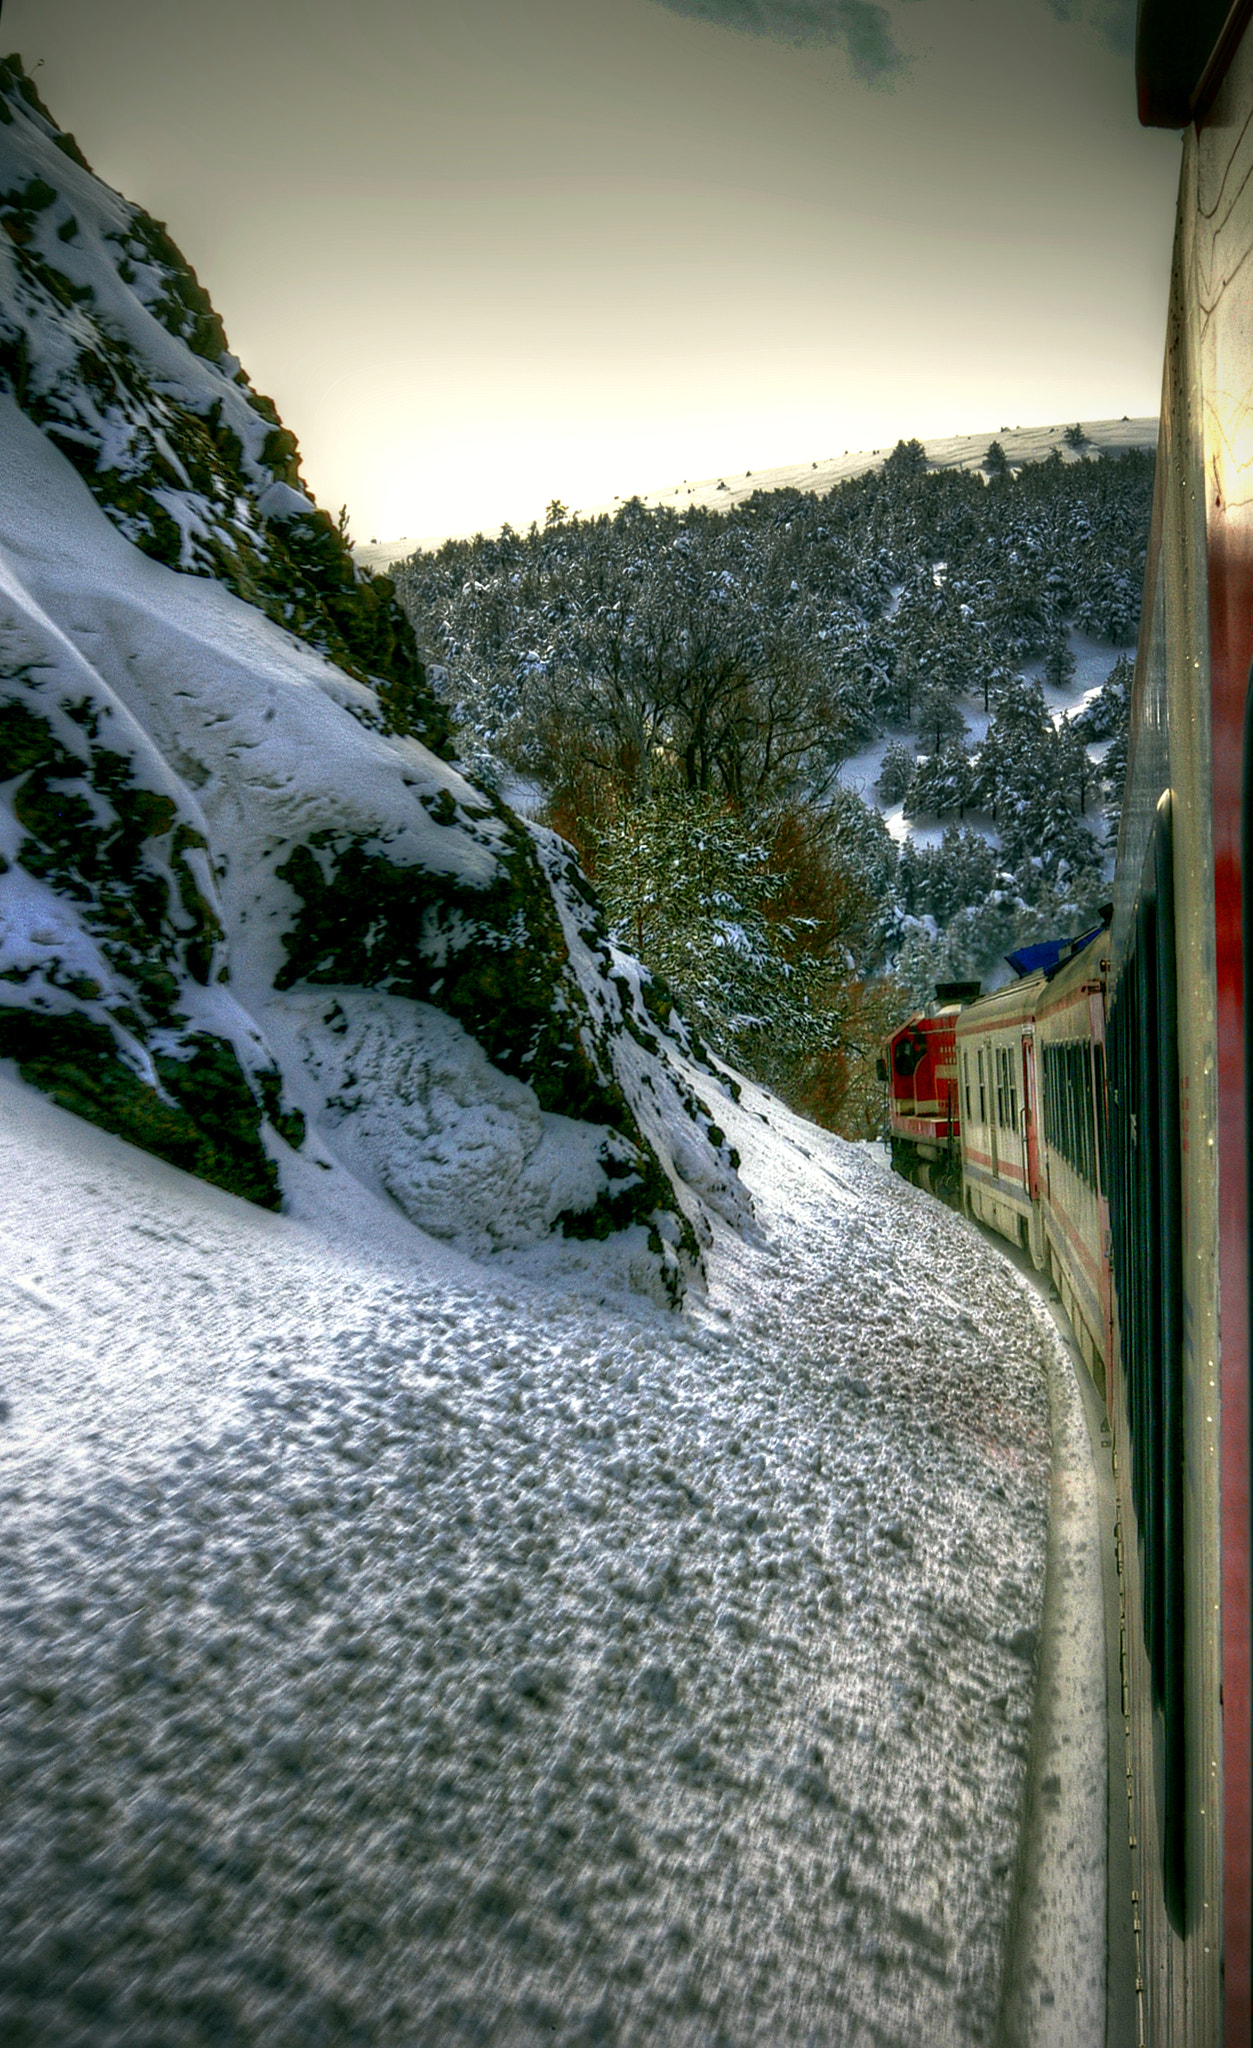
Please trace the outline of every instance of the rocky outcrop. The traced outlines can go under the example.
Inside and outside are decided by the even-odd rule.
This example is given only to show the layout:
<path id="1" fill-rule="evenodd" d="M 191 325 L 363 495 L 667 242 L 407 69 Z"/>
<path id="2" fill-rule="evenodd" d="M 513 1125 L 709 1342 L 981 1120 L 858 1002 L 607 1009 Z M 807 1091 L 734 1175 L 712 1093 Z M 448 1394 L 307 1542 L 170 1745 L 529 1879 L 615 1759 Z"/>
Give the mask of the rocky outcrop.
<path id="1" fill-rule="evenodd" d="M 524 1254 L 543 1240 L 630 1243 L 618 1271 L 674 1300 L 698 1264 L 711 1210 L 739 1218 L 748 1205 L 714 1114 L 691 1079 L 700 1055 L 637 965 L 612 953 L 596 900 L 564 842 L 523 822 L 449 763 L 450 730 L 386 580 L 357 574 L 338 530 L 303 490 L 295 441 L 231 356 L 213 306 L 163 229 L 94 178 L 11 58 L 0 66 L 0 430 L 7 488 L 0 517 L 0 1054 L 66 1106 L 196 1174 L 273 1208 L 298 1198 L 311 1165 L 358 1176 L 431 1230 L 470 1249 Z"/>

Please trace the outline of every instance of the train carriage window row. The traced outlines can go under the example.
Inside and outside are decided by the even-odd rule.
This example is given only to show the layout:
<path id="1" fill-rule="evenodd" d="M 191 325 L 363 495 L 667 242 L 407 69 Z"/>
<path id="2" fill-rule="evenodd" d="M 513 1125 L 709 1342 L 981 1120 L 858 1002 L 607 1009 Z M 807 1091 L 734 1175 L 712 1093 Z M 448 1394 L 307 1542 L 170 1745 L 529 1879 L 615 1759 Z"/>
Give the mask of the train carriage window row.
<path id="1" fill-rule="evenodd" d="M 972 1096 L 970 1053 L 962 1050 L 962 1066 L 966 1117 L 968 1122 L 988 1123 L 988 1092 L 993 1092 L 996 1123 L 1010 1132 L 1019 1129 L 1019 1103 L 1014 1051 L 1009 1047 L 988 1048 L 986 1070 L 984 1048 L 978 1048 L 975 1055 L 978 1099 L 978 1116 L 976 1120 Z"/>
<path id="2" fill-rule="evenodd" d="M 1098 1141 L 1090 1046 L 1086 1040 L 1044 1044 L 1043 1050 L 1045 1139 L 1050 1149 L 1061 1156 L 1095 1193 L 1098 1187 Z"/>
<path id="3" fill-rule="evenodd" d="M 1187 1888 L 1184 1672 L 1186 1655 L 1182 1201 L 1177 1058 L 1178 1022 L 1174 919 L 1172 805 L 1168 794 L 1161 799 L 1143 874 L 1129 953 L 1110 1009 L 1109 1042 L 1111 1210 L 1112 1251 L 1131 1446 L 1131 1490 L 1142 1562 L 1143 1626 L 1155 1704 L 1161 1715 L 1161 1748 L 1163 1891 L 1176 1930 L 1183 1928 Z"/>

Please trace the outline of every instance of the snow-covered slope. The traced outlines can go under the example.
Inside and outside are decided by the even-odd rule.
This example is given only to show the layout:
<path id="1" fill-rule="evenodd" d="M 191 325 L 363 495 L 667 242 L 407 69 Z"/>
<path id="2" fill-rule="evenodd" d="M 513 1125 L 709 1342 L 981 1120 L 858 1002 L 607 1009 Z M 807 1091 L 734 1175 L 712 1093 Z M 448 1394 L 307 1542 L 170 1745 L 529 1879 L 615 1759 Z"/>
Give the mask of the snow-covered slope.
<path id="1" fill-rule="evenodd" d="M 636 967 L 611 955 L 596 903 L 563 842 L 525 825 L 437 755 L 444 728 L 387 583 L 359 579 L 329 521 L 300 493 L 294 443 L 247 385 L 198 286 L 161 229 L 94 179 L 10 62 L 0 72 L 0 475 L 0 1052 L 63 1104 L 184 1167 L 267 1206 L 308 1207 L 322 1175 L 356 1180 L 431 1232 L 476 1252 L 542 1256 L 675 1296 L 698 1262 L 711 1208 L 739 1215 L 748 1205 L 715 1117 L 674 1064 L 683 1034 Z"/>
<path id="2" fill-rule="evenodd" d="M 1048 1455 L 1043 1366 L 1054 1342 L 1044 1313 L 973 1230 L 855 1148 L 801 1123 L 751 1086 L 727 1118 L 761 1211 L 752 1240 L 716 1223 L 709 1297 L 677 1315 L 621 1295 L 613 1306 L 460 1260 L 366 1197 L 317 1225 L 263 1212 L 139 1153 L 0 1076 L 0 1280 L 7 1338 L 0 1376 L 0 1602 L 6 1633 L 0 1692 L 0 2037 L 70 2047 L 358 2042 L 369 2048 L 587 2048 L 990 2043 L 996 2023 L 1022 1805 L 1043 1566 Z M 1099 1895 L 1088 1937 L 1099 1962 L 1104 1925 Z"/>
<path id="3" fill-rule="evenodd" d="M 1128 449 L 1156 449 L 1158 422 L 1154 416 L 1082 423 L 1087 445 L 1076 451 L 1066 442 L 1067 425 L 1006 428 L 981 433 L 931 438 L 922 443 L 929 469 L 982 469 L 990 443 L 999 440 L 1011 467 L 1046 460 L 1055 449 L 1063 462 L 1120 453 Z M 785 490 L 824 495 L 841 482 L 879 468 L 891 450 L 885 447 L 682 483 L 638 493 L 641 503 L 652 508 L 726 510 L 756 493 Z M 435 535 L 356 543 L 352 552 L 359 565 L 377 573 L 409 558 L 417 550 L 435 550 L 452 535 Z M 611 502 L 573 510 L 573 515 L 585 520 L 615 513 L 631 494 L 627 493 Z"/>

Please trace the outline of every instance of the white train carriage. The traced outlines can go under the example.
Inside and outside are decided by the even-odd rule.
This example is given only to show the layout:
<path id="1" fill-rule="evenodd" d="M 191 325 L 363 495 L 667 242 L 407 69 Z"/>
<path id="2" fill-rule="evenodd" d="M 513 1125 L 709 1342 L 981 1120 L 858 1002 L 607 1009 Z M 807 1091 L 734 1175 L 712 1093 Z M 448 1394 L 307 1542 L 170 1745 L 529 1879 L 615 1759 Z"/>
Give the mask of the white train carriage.
<path id="1" fill-rule="evenodd" d="M 1039 1070 L 1041 1105 L 1041 1211 L 1048 1267 L 1083 1357 L 1102 1396 L 1106 1393 L 1111 1340 L 1110 1239 L 1106 1145 L 1105 991 L 1109 962 L 1109 936 L 1103 931 L 1048 979 L 1038 1000 L 1035 1018 L 1035 1054 Z"/>
<path id="2" fill-rule="evenodd" d="M 1035 1006 L 1044 988 L 1044 975 L 1036 973 L 968 1006 L 957 1021 L 958 1070 L 963 1114 L 961 1130 L 964 1201 L 968 1212 L 1032 1254 L 1037 1267 L 1045 1265 L 1046 1245 L 1040 1210 L 1039 1087 L 1035 1051 Z"/>

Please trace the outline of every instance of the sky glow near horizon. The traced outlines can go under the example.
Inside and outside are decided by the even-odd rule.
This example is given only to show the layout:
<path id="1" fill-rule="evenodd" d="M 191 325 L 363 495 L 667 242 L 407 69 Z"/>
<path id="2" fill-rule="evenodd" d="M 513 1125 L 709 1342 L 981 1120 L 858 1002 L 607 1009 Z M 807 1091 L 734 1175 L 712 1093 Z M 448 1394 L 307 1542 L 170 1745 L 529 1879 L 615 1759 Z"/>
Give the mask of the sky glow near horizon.
<path id="1" fill-rule="evenodd" d="M 457 533 L 540 517 L 552 496 L 578 508 L 692 479 L 934 435 L 1157 410 L 1178 157 L 1178 138 L 1137 128 L 1129 46 L 1132 0 L 575 0 L 359 0 L 351 12 L 328 0 L 217 0 L 211 14 L 169 7 L 168 0 L 8 0 L 2 30 L 98 174 L 164 221 L 215 300 L 235 351 L 299 438 L 309 485 L 330 510 L 346 502 L 357 538 Z"/>

